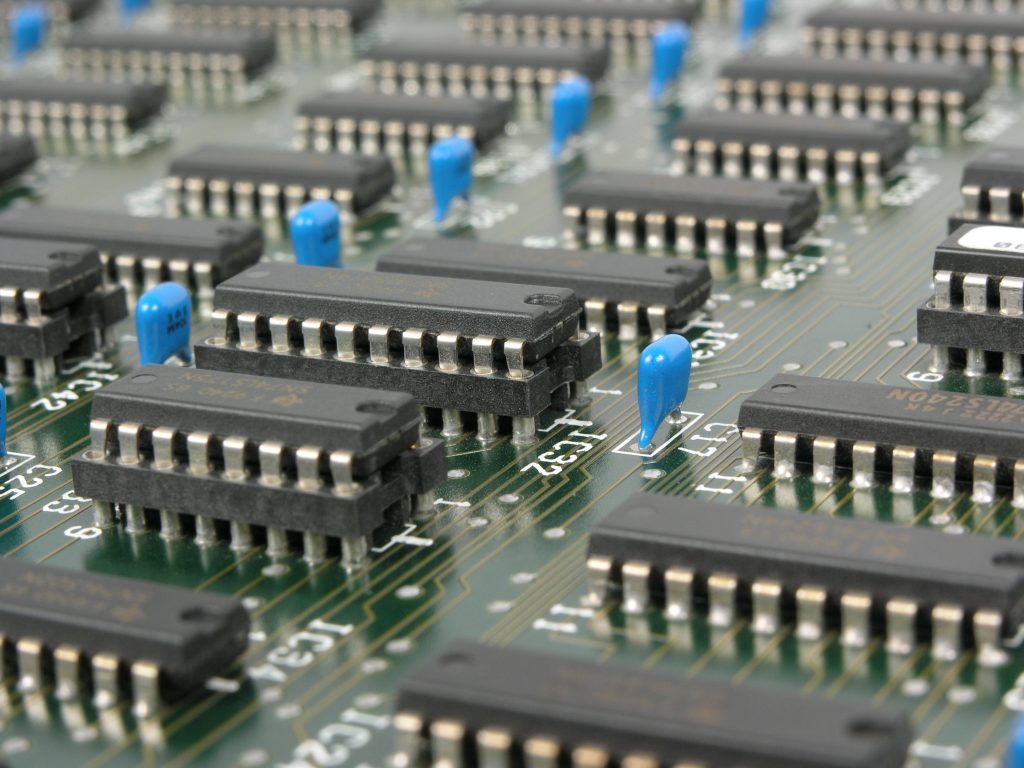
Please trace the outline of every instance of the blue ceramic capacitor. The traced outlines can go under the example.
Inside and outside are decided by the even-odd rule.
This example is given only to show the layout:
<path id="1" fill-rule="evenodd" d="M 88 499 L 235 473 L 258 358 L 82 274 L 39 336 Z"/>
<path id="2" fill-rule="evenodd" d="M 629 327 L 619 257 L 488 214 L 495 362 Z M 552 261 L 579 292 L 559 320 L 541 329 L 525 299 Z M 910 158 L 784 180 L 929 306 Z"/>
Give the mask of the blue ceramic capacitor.
<path id="1" fill-rule="evenodd" d="M 188 364 L 192 359 L 190 338 L 192 305 L 189 291 L 178 283 L 164 282 L 145 292 L 139 299 L 135 310 L 136 330 L 141 365 L 163 364 L 174 357 Z"/>
<path id="2" fill-rule="evenodd" d="M 337 205 L 330 201 L 319 200 L 306 203 L 293 216 L 290 223 L 290 234 L 297 264 L 306 266 L 341 267 L 342 246 L 341 241 L 341 212 Z"/>
<path id="3" fill-rule="evenodd" d="M 9 43 L 11 59 L 16 62 L 24 60 L 28 55 L 42 47 L 45 41 L 49 25 L 49 14 L 45 5 L 34 3 L 15 6 L 12 10 L 8 18 Z"/>
<path id="4" fill-rule="evenodd" d="M 766 24 L 770 15 L 770 0 L 742 0 L 742 5 L 740 11 L 739 34 L 741 47 L 747 47 Z"/>
<path id="5" fill-rule="evenodd" d="M 649 92 L 652 99 L 659 100 L 663 97 L 669 85 L 679 77 L 682 72 L 690 41 L 690 31 L 688 26 L 681 22 L 673 22 L 664 25 L 654 35 L 651 42 L 651 59 Z"/>
<path id="6" fill-rule="evenodd" d="M 650 447 L 658 429 L 666 418 L 682 404 L 687 396 L 693 359 L 690 343 L 681 335 L 669 334 L 652 343 L 643 350 L 638 367 L 638 401 L 641 423 L 641 429 L 638 444 L 641 450 Z"/>
<path id="7" fill-rule="evenodd" d="M 576 75 L 564 78 L 558 82 L 552 90 L 550 102 L 551 122 L 551 141 L 550 150 L 553 157 L 560 156 L 571 136 L 581 135 L 589 118 L 592 99 L 592 85 L 586 77 Z"/>
<path id="8" fill-rule="evenodd" d="M 436 141 L 430 148 L 428 161 L 430 181 L 435 202 L 435 221 L 442 222 L 446 217 L 452 202 L 458 198 L 469 200 L 472 185 L 475 148 L 472 142 L 459 136 Z"/>

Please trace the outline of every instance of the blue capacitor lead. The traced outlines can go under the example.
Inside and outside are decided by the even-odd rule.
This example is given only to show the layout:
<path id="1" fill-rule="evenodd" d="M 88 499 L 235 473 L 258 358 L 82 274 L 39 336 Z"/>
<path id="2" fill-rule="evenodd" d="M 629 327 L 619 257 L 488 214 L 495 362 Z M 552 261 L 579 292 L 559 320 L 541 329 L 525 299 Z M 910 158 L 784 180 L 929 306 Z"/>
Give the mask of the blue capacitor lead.
<path id="1" fill-rule="evenodd" d="M 342 249 L 341 238 L 341 212 L 337 205 L 329 201 L 320 200 L 307 203 L 300 208 L 290 220 L 290 233 L 297 264 L 308 266 L 335 267 L 342 267 L 341 256 Z"/>
<path id="2" fill-rule="evenodd" d="M 33 52 L 42 47 L 45 41 L 49 24 L 49 17 L 47 8 L 43 5 L 34 3 L 16 6 L 11 12 L 8 19 L 11 59 L 16 62 L 20 62 Z"/>
<path id="3" fill-rule="evenodd" d="M 435 202 L 435 221 L 440 222 L 444 220 L 453 201 L 457 198 L 469 199 L 473 178 L 472 171 L 475 149 L 472 142 L 459 136 L 436 141 L 430 148 L 428 161 L 430 181 Z"/>
<path id="4" fill-rule="evenodd" d="M 690 31 L 688 26 L 681 22 L 672 22 L 664 25 L 654 34 L 651 44 L 651 66 L 649 91 L 652 99 L 657 100 L 661 99 L 670 83 L 676 80 L 682 72 L 686 55 L 690 41 Z"/>
<path id="5" fill-rule="evenodd" d="M 1019 716 L 1015 722 L 1012 732 L 1010 742 L 1007 749 L 1005 764 L 1006 768 L 1024 768 L 1024 716 Z"/>
<path id="6" fill-rule="evenodd" d="M 741 47 L 747 47 L 767 22 L 770 14 L 770 0 L 742 0 L 742 5 L 740 11 L 740 27 L 739 34 Z"/>
<path id="7" fill-rule="evenodd" d="M 188 290 L 177 283 L 164 282 L 147 291 L 139 298 L 135 313 L 137 335 L 141 365 L 163 364 L 173 357 L 190 364 L 192 358 L 190 338 L 192 304 Z"/>
<path id="8" fill-rule="evenodd" d="M 641 449 L 647 449 L 652 443 L 655 435 L 662 422 L 683 403 L 687 395 L 692 364 L 692 350 L 688 341 L 680 335 L 670 334 L 662 337 L 645 348 L 641 356 L 638 368 L 638 400 L 641 423 L 641 429 L 638 444 Z"/>
<path id="9" fill-rule="evenodd" d="M 589 118 L 592 99 L 592 87 L 590 82 L 585 76 L 570 76 L 559 81 L 552 90 L 550 102 L 551 124 L 551 155 L 556 158 L 562 153 L 568 140 L 573 136 L 582 134 Z"/>

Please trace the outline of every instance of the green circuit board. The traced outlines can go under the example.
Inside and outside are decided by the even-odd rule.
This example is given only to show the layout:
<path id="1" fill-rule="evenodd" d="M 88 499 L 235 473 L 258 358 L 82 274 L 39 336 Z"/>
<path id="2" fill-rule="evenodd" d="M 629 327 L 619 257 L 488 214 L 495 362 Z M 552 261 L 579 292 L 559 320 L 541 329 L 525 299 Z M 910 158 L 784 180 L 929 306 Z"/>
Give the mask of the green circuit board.
<path id="1" fill-rule="evenodd" d="M 588 381 L 590 403 L 541 417 L 536 444 L 519 449 L 506 438 L 485 448 L 470 434 L 448 441 L 448 479 L 437 490 L 434 516 L 377 533 L 367 567 L 347 574 L 336 559 L 311 565 L 298 556 L 272 557 L 258 547 L 247 551 L 94 527 L 91 502 L 75 494 L 68 462 L 87 447 L 91 394 L 138 364 L 132 327 L 118 327 L 116 348 L 92 358 L 71 361 L 51 387 L 8 386 L 9 448 L 18 461 L 0 473 L 0 554 L 30 562 L 156 581 L 241 597 L 253 620 L 249 647 L 239 665 L 148 722 L 136 722 L 127 705 L 108 711 L 20 692 L 11 680 L 0 691 L 0 755 L 10 766 L 258 766 L 386 768 L 392 743 L 390 719 L 402 677 L 456 638 L 470 638 L 641 667 L 891 705 L 909 712 L 917 735 L 911 756 L 920 766 L 1001 766 L 1013 722 L 1024 705 L 1024 651 L 1015 651 L 1001 668 L 982 667 L 970 651 L 951 662 L 936 661 L 923 644 L 908 656 L 890 656 L 879 638 L 855 652 L 842 647 L 835 632 L 808 646 L 787 625 L 770 637 L 755 635 L 745 620 L 723 631 L 699 619 L 671 626 L 656 611 L 640 618 L 588 603 L 585 561 L 589 527 L 636 490 L 934 528 L 952 535 L 1018 537 L 1024 526 L 1007 498 L 988 505 L 973 502 L 968 491 L 942 502 L 923 490 L 895 497 L 885 486 L 855 491 L 845 478 L 828 487 L 744 469 L 735 422 L 742 399 L 778 372 L 1020 397 L 1024 392 L 993 378 L 931 373 L 929 348 L 916 342 L 916 309 L 930 293 L 932 255 L 958 202 L 961 167 L 990 142 L 1019 140 L 1024 123 L 1024 95 L 1012 84 L 994 84 L 962 133 L 915 133 L 914 149 L 875 199 L 829 189 L 818 225 L 787 262 L 740 269 L 716 267 L 712 300 L 682 331 L 693 344 L 696 365 L 682 423 L 663 427 L 649 456 L 637 449 L 636 367 L 643 344 L 604 337 L 604 367 Z M 567 185 L 591 168 L 664 169 L 673 159 L 669 145 L 675 121 L 711 98 L 717 67 L 738 52 L 734 18 L 706 19 L 698 29 L 676 106 L 652 106 L 646 94 L 646 62 L 622 60 L 599 92 L 580 154 L 559 166 L 548 157 L 548 128 L 541 116 L 519 113 L 510 134 L 478 157 L 472 205 L 463 224 L 439 231 L 432 222 L 430 189 L 420 168 L 400 168 L 400 193 L 360 222 L 344 250 L 346 269 L 370 269 L 381 251 L 410 236 L 458 237 L 541 247 L 563 245 L 562 194 Z M 359 52 L 404 30 L 427 36 L 457 24 L 455 3 L 390 0 L 380 21 L 337 50 L 287 53 L 248 102 L 224 105 L 178 102 L 152 131 L 148 145 L 125 158 L 49 153 L 33 175 L 5 198 L 7 204 L 90 205 L 145 215 L 162 212 L 162 181 L 171 156 L 205 140 L 290 146 L 296 103 L 319 89 L 357 84 Z M 786 51 L 813 2 L 781 0 L 758 47 Z M 268 259 L 291 260 L 290 244 L 271 232 Z M 166 10 L 157 5 L 137 23 L 166 26 Z M 30 65 L 43 72 L 55 63 L 46 53 Z M 194 338 L 209 334 L 209 324 L 196 315 Z"/>

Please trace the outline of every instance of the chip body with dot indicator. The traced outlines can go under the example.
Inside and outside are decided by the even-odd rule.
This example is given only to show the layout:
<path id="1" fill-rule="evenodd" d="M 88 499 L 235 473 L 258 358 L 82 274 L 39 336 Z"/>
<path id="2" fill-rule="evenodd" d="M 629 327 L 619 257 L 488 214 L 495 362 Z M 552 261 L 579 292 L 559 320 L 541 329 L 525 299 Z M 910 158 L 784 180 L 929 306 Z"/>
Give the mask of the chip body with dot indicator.
<path id="1" fill-rule="evenodd" d="M 263 74 L 276 60 L 277 52 L 275 37 L 266 32 L 234 29 L 169 30 L 139 28 L 98 28 L 76 28 L 64 40 L 61 50 L 62 62 L 67 69 L 84 79 L 124 79 L 163 82 L 169 77 L 181 73 L 187 64 L 193 82 L 203 81 L 204 86 L 240 88 L 253 79 Z"/>
<path id="2" fill-rule="evenodd" d="M 360 565 L 366 557 L 369 535 L 387 523 L 403 523 L 414 508 L 431 507 L 433 489 L 445 476 L 445 458 L 442 443 L 419 438 L 420 415 L 412 398 L 400 393 L 155 364 L 141 369 L 96 393 L 90 426 L 92 447 L 73 461 L 76 492 L 97 500 L 96 524 L 103 528 L 123 525 L 130 533 L 158 527 L 165 536 L 189 535 L 207 545 L 227 535 L 235 547 L 246 548 L 261 540 L 278 555 L 299 548 L 308 560 L 319 562 L 339 550 L 346 565 Z"/>
<path id="3" fill-rule="evenodd" d="M 104 284 L 104 272 L 99 253 L 91 246 L 65 242 L 20 240 L 0 236 L 0 362 L 9 381 L 20 382 L 30 374 L 39 383 L 48 383 L 62 367 L 65 358 L 96 353 L 108 342 L 107 335 L 114 325 L 127 316 L 126 296 L 123 287 Z"/>
<path id="4" fill-rule="evenodd" d="M 740 686 L 692 675 L 686 676 L 612 662 L 602 663 L 561 653 L 549 653 L 463 641 L 451 644 L 400 682 L 394 721 L 396 765 L 409 764 L 419 755 L 468 761 L 477 750 L 512 764 L 558 765 L 558 755 L 572 754 L 576 766 L 748 766 L 752 768 L 900 768 L 906 761 L 913 735 L 907 717 L 894 709 L 863 703 L 808 696 L 749 683 Z"/>
<path id="5" fill-rule="evenodd" d="M 850 185 L 860 180 L 877 185 L 904 159 L 913 144 L 909 125 L 888 119 L 851 119 L 835 116 L 746 113 L 706 109 L 688 115 L 677 124 L 673 148 L 677 155 L 677 170 L 701 176 L 722 175 L 735 178 L 778 179 L 785 181 L 807 180 L 820 185 L 832 180 L 841 185 Z"/>
<path id="6" fill-rule="evenodd" d="M 476 435 L 489 444 L 510 427 L 515 441 L 533 442 L 536 418 L 548 408 L 566 405 L 573 390 L 601 367 L 599 336 L 580 331 L 581 303 L 570 290 L 542 285 L 524 285 L 267 263 L 255 267 L 221 284 L 216 291 L 214 315 L 215 334 L 196 346 L 197 365 L 221 370 L 409 392 L 427 409 L 430 420 L 442 420 L 446 434 L 457 435 L 475 421 Z"/>
<path id="7" fill-rule="evenodd" d="M 806 48 L 815 55 L 826 57 L 843 56 L 850 58 L 864 57 L 880 60 L 888 58 L 901 63 L 910 58 L 940 58 L 946 61 L 959 59 L 975 63 L 989 63 L 1001 69 L 1009 69 L 1024 53 L 1024 17 L 1019 14 L 970 13 L 948 10 L 911 10 L 899 8 L 860 7 L 846 3 L 836 3 L 810 14 L 803 21 L 802 35 Z"/>
<path id="8" fill-rule="evenodd" d="M 671 250 L 683 254 L 702 249 L 718 257 L 733 248 L 744 259 L 767 255 L 771 259 L 784 259 L 785 250 L 813 227 L 821 209 L 817 191 L 812 185 L 801 182 L 778 182 L 738 179 L 682 177 L 632 171 L 609 171 L 592 171 L 571 185 L 565 193 L 563 213 L 566 221 L 566 236 L 596 248 L 613 242 L 619 248 L 628 249 L 640 246 L 653 250 Z"/>
<path id="9" fill-rule="evenodd" d="M 662 336 L 671 327 L 679 327 L 710 298 L 712 286 L 711 273 L 707 264 L 696 260 L 677 259 L 668 261 L 652 259 L 638 254 L 552 248 L 532 248 L 518 245 L 458 239 L 414 238 L 396 245 L 378 259 L 377 270 L 382 271 L 520 284 L 544 284 L 572 290 L 583 303 L 586 329 L 595 333 L 615 330 L 624 341 L 643 335 Z"/>
<path id="10" fill-rule="evenodd" d="M 0 213 L 0 237 L 47 241 L 56 238 L 72 242 L 86 243 L 98 250 L 109 281 L 118 283 L 134 295 L 169 279 L 184 285 L 201 299 L 211 298 L 215 284 L 258 261 L 264 250 L 264 236 L 259 226 L 248 222 L 221 220 L 184 220 L 151 216 L 135 216 L 124 213 L 80 207 L 33 206 L 8 209 Z"/>
<path id="11" fill-rule="evenodd" d="M 863 59 L 822 58 L 813 60 L 794 55 L 768 55 L 750 54 L 725 63 L 718 74 L 716 107 L 742 111 L 789 112 L 793 114 L 842 115 L 846 117 L 893 118 L 906 122 L 963 125 L 969 112 L 981 99 L 990 84 L 986 69 L 967 64 L 936 61 L 910 61 L 897 64 Z"/>
<path id="12" fill-rule="evenodd" d="M 169 87 L 161 83 L 67 81 L 57 78 L 24 74 L 0 79 L 0 123 L 9 130 L 25 130 L 36 138 L 66 140 L 69 134 L 83 138 L 88 135 L 92 142 L 125 140 L 150 126 L 161 114 L 168 100 Z M 46 118 L 24 121 L 25 113 L 40 114 Z"/>
<path id="13" fill-rule="evenodd" d="M 755 635 L 772 635 L 792 623 L 800 640 L 818 643 L 831 629 L 838 629 L 841 646 L 863 648 L 880 635 L 891 655 L 907 656 L 921 643 L 931 643 L 934 658 L 957 659 L 966 644 L 977 649 L 983 665 L 997 666 L 1005 660 L 1004 640 L 1015 635 L 1024 617 L 1024 543 L 991 537 L 955 537 L 941 531 L 889 523 L 649 494 L 636 494 L 609 512 L 591 531 L 588 559 L 591 595 L 598 604 L 620 603 L 627 614 L 641 615 L 652 607 L 672 622 L 685 622 L 700 614 L 714 627 L 725 628 L 747 619 Z"/>
<path id="14" fill-rule="evenodd" d="M 396 182 L 395 168 L 387 157 L 374 155 L 298 152 L 271 146 L 225 144 L 204 144 L 177 156 L 171 161 L 165 183 L 167 211 L 172 216 L 186 214 L 197 217 L 208 215 L 224 217 L 257 218 L 271 223 L 281 217 L 290 217 L 307 201 L 313 199 L 333 200 L 346 212 L 361 213 L 385 198 Z"/>
<path id="15" fill-rule="evenodd" d="M 999 495 L 1012 493 L 1016 507 L 1024 505 L 1024 405 L 993 396 L 922 390 L 909 386 L 895 386 L 779 374 L 743 401 L 737 423 L 742 433 L 744 456 L 749 466 L 756 466 L 764 455 L 771 459 L 775 476 L 790 479 L 798 472 L 811 472 L 816 483 L 833 484 L 837 470 L 850 470 L 853 487 L 867 489 L 880 482 L 887 482 L 896 493 L 911 493 L 917 486 L 930 487 L 933 497 L 951 499 L 960 487 L 970 487 L 976 500 L 989 503 Z"/>

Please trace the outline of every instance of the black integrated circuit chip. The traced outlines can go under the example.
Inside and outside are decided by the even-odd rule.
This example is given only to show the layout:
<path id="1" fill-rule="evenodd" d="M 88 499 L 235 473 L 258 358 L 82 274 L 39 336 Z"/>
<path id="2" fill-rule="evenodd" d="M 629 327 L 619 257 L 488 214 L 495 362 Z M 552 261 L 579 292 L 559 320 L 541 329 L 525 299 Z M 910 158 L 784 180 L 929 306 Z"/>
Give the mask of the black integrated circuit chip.
<path id="1" fill-rule="evenodd" d="M 42 240 L 32 241 L 0 237 L 0 360 L 10 381 L 21 382 L 30 371 L 39 384 L 51 382 L 66 356 L 89 355 L 104 347 L 109 328 L 127 316 L 125 293 L 122 288 L 103 287 L 104 270 L 97 252 L 92 246 Z"/>
<path id="2" fill-rule="evenodd" d="M 951 217 L 950 230 L 955 229 L 962 224 L 983 222 L 1024 226 L 1024 146 L 993 145 L 986 148 L 965 166 L 961 180 L 962 208 Z"/>
<path id="3" fill-rule="evenodd" d="M 67 243 L 0 239 L 0 289 L 2 298 L 11 299 L 26 316 L 36 316 L 70 304 L 74 299 L 102 284 L 102 267 L 97 251 L 92 247 Z"/>
<path id="4" fill-rule="evenodd" d="M 1024 377 L 1024 228 L 992 224 L 968 225 L 960 227 L 936 249 L 933 265 L 934 296 L 918 309 L 917 325 L 919 342 L 933 345 L 932 370 L 944 372 L 951 369 L 961 369 L 970 377 L 999 372 L 1004 380 L 1015 382 Z"/>
<path id="5" fill-rule="evenodd" d="M 15 179 L 34 165 L 38 158 L 37 148 L 31 138 L 23 135 L 6 134 L 0 134 L 0 183 L 6 183 Z"/>
<path id="6" fill-rule="evenodd" d="M 419 437 L 420 415 L 413 399 L 406 394 L 299 381 L 166 366 L 147 366 L 104 388 L 92 400 L 91 448 L 72 462 L 76 491 L 96 500 L 96 525 L 107 528 L 118 523 L 120 513 L 129 532 L 158 527 L 164 537 L 192 536 L 205 547 L 227 534 L 235 548 L 247 548 L 264 541 L 270 553 L 282 554 L 299 545 L 308 561 L 320 561 L 339 548 L 346 567 L 356 567 L 366 559 L 369 535 L 386 523 L 405 523 L 415 506 L 421 513 L 433 510 L 432 489 L 446 477 L 443 443 Z"/>
<path id="7" fill-rule="evenodd" d="M 754 54 L 741 57 L 725 64 L 719 72 L 717 105 L 722 109 L 735 108 L 741 111 L 789 112 L 794 114 L 841 115 L 846 117 L 893 118 L 903 121 L 960 126 L 965 122 L 968 111 L 979 101 L 989 85 L 988 73 L 984 68 L 962 63 L 924 62 L 902 62 L 897 65 L 869 60 L 815 59 L 810 67 L 808 58 L 794 55 L 764 55 Z"/>
<path id="8" fill-rule="evenodd" d="M 519 39 L 554 42 L 565 39 L 600 44 L 608 42 L 617 47 L 643 43 L 663 24 L 676 21 L 691 23 L 701 14 L 700 0 L 659 0 L 638 3 L 631 0 L 606 0 L 583 3 L 572 0 L 480 0 L 465 6 L 460 17 L 466 31 L 479 34 L 485 38 L 500 38 L 505 41 Z"/>
<path id="9" fill-rule="evenodd" d="M 256 27 L 288 33 L 297 33 L 301 36 L 310 35 L 318 38 L 324 35 L 332 36 L 361 30 L 379 13 L 383 5 L 382 0 L 171 0 L 171 15 L 175 22 L 183 25 Z"/>
<path id="10" fill-rule="evenodd" d="M 65 67 L 76 75 L 99 75 L 135 81 L 166 82 L 176 86 L 198 83 L 215 88 L 241 87 L 265 71 L 277 59 L 276 38 L 271 34 L 257 30 L 243 31 L 232 29 L 172 30 L 82 28 L 73 30 L 63 42 L 62 60 Z"/>
<path id="11" fill-rule="evenodd" d="M 371 93 L 361 91 L 325 92 L 300 103 L 295 123 L 296 137 L 301 148 L 321 151 L 360 152 L 368 154 L 386 153 L 390 156 L 401 156 L 407 152 L 424 157 L 432 141 L 457 135 L 474 142 L 479 149 L 504 134 L 507 124 L 512 120 L 514 102 L 486 97 L 481 98 Z"/>
<path id="12" fill-rule="evenodd" d="M 592 596 L 599 605 L 618 596 L 626 613 L 645 614 L 651 606 L 659 608 L 669 621 L 687 621 L 695 615 L 705 615 L 713 627 L 731 627 L 738 619 L 748 619 L 754 633 L 772 635 L 791 622 L 800 640 L 816 642 L 835 627 L 844 647 L 865 647 L 874 635 L 884 634 L 888 653 L 908 655 L 922 642 L 931 641 L 933 657 L 946 661 L 959 658 L 964 638 L 978 648 L 982 664 L 997 665 L 1007 658 L 1002 644 L 1024 620 L 1024 567 L 1024 542 L 977 536 L 955 537 L 941 531 L 815 514 L 723 504 L 651 494 L 636 494 L 609 514 L 591 530 L 588 563 Z"/>
<path id="13" fill-rule="evenodd" d="M 390 160 L 383 156 L 361 155 L 326 155 L 319 153 L 294 151 L 268 146 L 225 144 L 206 144 L 178 156 L 171 163 L 166 181 L 166 201 L 169 213 L 199 216 L 209 213 L 219 217 L 236 216 L 247 218 L 277 219 L 291 216 L 309 199 L 333 199 L 343 210 L 360 213 L 385 198 L 395 184 L 396 175 Z"/>
<path id="14" fill-rule="evenodd" d="M 681 171 L 702 176 L 723 175 L 733 178 L 778 179 L 785 181 L 807 180 L 820 184 L 830 181 L 847 185 L 860 180 L 877 185 L 905 156 L 913 143 L 908 125 L 892 120 L 852 119 L 806 115 L 751 113 L 707 109 L 690 115 L 678 123 L 673 146 Z"/>
<path id="15" fill-rule="evenodd" d="M 552 87 L 562 76 L 580 74 L 595 82 L 603 80 L 610 63 L 609 48 L 567 43 L 555 47 L 525 44 L 496 46 L 455 37 L 447 39 L 435 38 L 404 38 L 380 43 L 368 51 L 360 61 L 362 72 L 384 92 L 412 92 L 420 90 L 428 95 L 455 95 L 492 96 L 505 99 L 521 97 L 527 100 L 536 100 L 537 92 Z"/>
<path id="16" fill-rule="evenodd" d="M 20 689 L 36 693 L 47 688 L 52 673 L 56 697 L 62 701 L 76 701 L 91 692 L 94 705 L 105 710 L 115 706 L 129 687 L 135 714 L 142 720 L 155 715 L 161 702 L 177 698 L 198 689 L 207 679 L 227 671 L 247 647 L 250 618 L 237 598 L 137 580 L 53 567 L 0 557 L 0 633 L 16 669 Z"/>
<path id="17" fill-rule="evenodd" d="M 117 141 L 142 128 L 159 116 L 167 100 L 167 87 L 161 84 L 131 83 L 69 82 L 61 79 L 32 76 L 17 76 L 0 80 L 0 123 L 6 131 L 35 136 L 79 141 L 84 139 Z"/>
<path id="18" fill-rule="evenodd" d="M 883 476 L 895 493 L 910 493 L 919 479 L 930 478 L 931 494 L 938 499 L 952 498 L 959 482 L 972 486 L 975 500 L 989 501 L 1011 488 L 1017 501 L 1024 501 L 1024 406 L 998 397 L 779 374 L 742 403 L 737 424 L 742 432 L 744 460 L 753 467 L 764 453 L 773 459 L 775 476 L 788 479 L 801 469 L 810 468 L 817 483 L 834 484 L 836 468 L 851 468 L 854 488 L 869 488 Z"/>
<path id="19" fill-rule="evenodd" d="M 477 436 L 488 444 L 510 420 L 515 442 L 528 443 L 534 439 L 535 417 L 549 407 L 568 403 L 571 385 L 596 373 L 601 367 L 599 336 L 579 332 L 580 304 L 573 292 L 548 286 L 520 285 L 267 263 L 259 265 L 217 286 L 215 301 L 215 335 L 195 347 L 199 367 L 410 392 L 423 407 L 440 410 L 446 436 L 463 432 L 462 411 L 475 414 Z"/>
<path id="20" fill-rule="evenodd" d="M 440 655 L 401 681 L 393 724 L 396 732 L 395 764 L 414 765 L 421 754 L 456 765 L 503 764 L 551 767 L 560 765 L 591 766 L 619 765 L 634 768 L 664 766 L 747 766 L 751 768 L 900 768 L 906 762 L 913 735 L 908 718 L 900 712 L 857 702 L 811 697 L 780 689 L 730 683 L 512 648 L 500 648 L 464 641 L 449 645 Z"/>
<path id="21" fill-rule="evenodd" d="M 529 247 L 455 239 L 416 238 L 399 244 L 379 257 L 376 267 L 378 271 L 522 284 L 538 283 L 570 289 L 583 301 L 587 330 L 595 334 L 614 329 L 622 340 L 636 339 L 642 332 L 657 337 L 681 325 L 710 298 L 712 283 L 710 271 L 705 263 L 694 260 L 659 261 L 642 255 Z"/>
<path id="22" fill-rule="evenodd" d="M 210 301 L 215 284 L 255 263 L 263 255 L 264 239 L 261 227 L 246 222 L 205 220 L 187 221 L 173 218 L 147 217 L 91 209 L 34 206 L 8 209 L 0 214 L 0 237 L 46 240 L 58 239 L 89 244 L 99 250 L 110 280 L 116 280 L 132 295 L 166 280 L 172 280 L 186 286 L 202 301 Z"/>
<path id="23" fill-rule="evenodd" d="M 876 61 L 890 58 L 903 62 L 910 58 L 940 58 L 946 61 L 958 59 L 983 66 L 990 63 L 996 69 L 1011 70 L 1017 61 L 1024 59 L 1024 17 L 1018 14 L 970 13 L 956 11 L 914 10 L 879 7 L 861 7 L 844 4 L 836 4 L 817 11 L 805 18 L 802 33 L 805 44 L 814 55 L 827 56 L 845 55 L 855 58 L 866 56 Z"/>
<path id="24" fill-rule="evenodd" d="M 567 237 L 598 248 L 612 242 L 621 249 L 631 249 L 643 244 L 649 250 L 671 249 L 678 253 L 690 253 L 702 248 L 711 256 L 723 256 L 727 250 L 735 250 L 742 259 L 765 254 L 771 259 L 785 259 L 787 249 L 814 226 L 820 211 L 820 202 L 816 186 L 806 183 L 675 176 L 626 171 L 596 171 L 588 174 L 568 188 L 564 198 Z"/>

